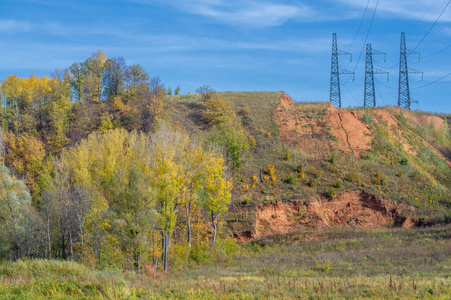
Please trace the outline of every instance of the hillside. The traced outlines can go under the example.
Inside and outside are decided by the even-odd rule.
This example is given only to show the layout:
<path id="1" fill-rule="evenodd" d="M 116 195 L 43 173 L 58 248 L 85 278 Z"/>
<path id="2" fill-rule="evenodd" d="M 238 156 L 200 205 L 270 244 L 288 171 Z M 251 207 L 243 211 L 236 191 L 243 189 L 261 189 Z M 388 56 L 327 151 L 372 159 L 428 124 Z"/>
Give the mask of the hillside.
<path id="1" fill-rule="evenodd" d="M 408 227 L 448 220 L 451 210 L 451 176 L 449 116 L 403 110 L 397 107 L 342 109 L 335 108 L 328 103 L 297 103 L 281 92 L 229 92 L 221 94 L 225 100 L 232 102 L 234 108 L 249 136 L 254 137 L 257 145 L 252 147 L 244 165 L 237 177 L 234 202 L 238 209 L 236 220 L 231 211 L 228 218 L 230 234 L 246 238 L 296 230 L 307 227 L 353 226 L 372 227 L 388 224 Z M 195 135 L 207 135 L 208 127 L 202 120 L 202 102 L 199 94 L 168 97 L 174 120 Z M 272 165 L 275 170 L 273 175 L 266 177 L 265 170 Z"/>

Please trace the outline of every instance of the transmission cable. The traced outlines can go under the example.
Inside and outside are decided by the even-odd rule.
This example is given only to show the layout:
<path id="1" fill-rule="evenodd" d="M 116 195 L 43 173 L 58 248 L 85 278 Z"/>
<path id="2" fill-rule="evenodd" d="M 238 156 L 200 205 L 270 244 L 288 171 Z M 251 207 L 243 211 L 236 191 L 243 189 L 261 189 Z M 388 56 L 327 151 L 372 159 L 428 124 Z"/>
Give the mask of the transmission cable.
<path id="1" fill-rule="evenodd" d="M 423 88 L 436 83 L 447 77 L 451 75 L 451 73 L 448 74 L 432 82 L 426 84 L 422 86 L 414 88 L 411 88 L 411 90 L 414 90 Z"/>
<path id="2" fill-rule="evenodd" d="M 361 51 L 357 62 L 355 67 L 353 71 L 354 73 L 359 63 L 363 53 L 363 51 L 365 48 L 366 43 L 372 26 L 377 9 L 378 8 L 379 0 L 377 0 L 376 4 L 371 20 L 368 30 L 366 35 L 365 40 L 361 49 Z M 451 3 L 451 0 L 450 1 Z"/>
<path id="3" fill-rule="evenodd" d="M 340 31 L 342 26 L 342 24 L 345 18 L 348 8 L 349 2 L 351 0 L 347 0 L 347 1 L 344 12 L 342 18 L 340 22 L 339 30 L 337 31 Z"/>
<path id="4" fill-rule="evenodd" d="M 364 19 L 371 0 L 368 0 L 362 17 L 360 21 L 360 23 L 358 27 L 358 29 L 355 35 L 350 47 L 349 46 L 348 52 L 350 51 L 354 44 L 357 37 L 359 33 Z"/>
<path id="5" fill-rule="evenodd" d="M 438 51 L 428 55 L 423 55 L 422 58 L 425 58 L 433 56 L 438 54 L 450 48 L 451 46 L 451 45 L 448 45 L 448 46 Z"/>
<path id="6" fill-rule="evenodd" d="M 444 8 L 441 12 L 438 17 L 432 25 L 425 35 L 417 45 L 412 51 L 415 51 L 421 44 L 426 38 L 435 26 L 447 8 L 451 2 L 451 0 L 449 0 L 447 4 L 446 4 Z"/>
<path id="7" fill-rule="evenodd" d="M 405 31 L 406 33 L 410 31 L 413 28 L 420 22 L 423 21 L 423 20 L 426 16 L 431 10 L 433 6 L 437 3 L 437 0 L 434 1 L 434 2 L 429 8 L 426 12 L 421 18 L 422 19 L 420 19 L 407 30 Z"/>

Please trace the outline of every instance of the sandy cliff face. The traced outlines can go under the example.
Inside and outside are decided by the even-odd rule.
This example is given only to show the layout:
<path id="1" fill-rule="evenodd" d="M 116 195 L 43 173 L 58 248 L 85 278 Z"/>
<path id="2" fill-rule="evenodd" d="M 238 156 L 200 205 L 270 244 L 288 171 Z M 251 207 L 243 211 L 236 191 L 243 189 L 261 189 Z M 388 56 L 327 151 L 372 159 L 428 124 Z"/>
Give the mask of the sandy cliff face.
<path id="1" fill-rule="evenodd" d="M 334 226 L 347 227 L 378 227 L 386 225 L 391 225 L 407 227 L 411 227 L 416 226 L 418 220 L 409 218 L 405 218 L 401 215 L 403 211 L 410 208 L 400 206 L 392 201 L 371 195 L 360 190 L 341 193 L 330 199 L 324 198 L 316 198 L 305 201 L 274 202 L 262 204 L 257 207 L 256 212 L 254 238 L 272 234 L 287 233 L 307 228 L 325 228 Z"/>

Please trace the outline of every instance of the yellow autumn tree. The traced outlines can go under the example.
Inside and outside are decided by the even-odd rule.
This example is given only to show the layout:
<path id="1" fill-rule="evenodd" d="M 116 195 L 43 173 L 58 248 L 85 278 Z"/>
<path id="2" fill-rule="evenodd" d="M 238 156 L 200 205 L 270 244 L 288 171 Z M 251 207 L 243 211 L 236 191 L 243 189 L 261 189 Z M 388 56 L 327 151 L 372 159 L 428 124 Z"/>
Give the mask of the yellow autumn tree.
<path id="1" fill-rule="evenodd" d="M 213 232 L 212 242 L 211 246 L 213 250 L 216 240 L 221 216 L 227 211 L 227 208 L 231 201 L 231 190 L 232 186 L 231 182 L 226 179 L 224 175 L 224 171 L 226 167 L 224 160 L 221 156 L 215 155 L 213 151 L 210 151 L 206 156 L 206 162 L 204 168 L 204 179 L 203 186 L 200 193 L 201 195 L 200 204 L 204 211 L 204 215 L 210 228 Z"/>

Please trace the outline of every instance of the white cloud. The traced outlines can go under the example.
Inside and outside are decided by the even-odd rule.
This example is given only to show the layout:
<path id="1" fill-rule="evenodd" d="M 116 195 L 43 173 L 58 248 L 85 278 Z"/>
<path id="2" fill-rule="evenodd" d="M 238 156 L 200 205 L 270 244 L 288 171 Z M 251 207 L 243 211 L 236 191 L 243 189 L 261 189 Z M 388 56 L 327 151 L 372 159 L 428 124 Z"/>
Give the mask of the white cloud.
<path id="1" fill-rule="evenodd" d="M 434 22 L 447 4 L 449 0 L 438 0 L 431 3 L 433 1 L 415 0 L 379 0 L 378 9 L 378 15 L 380 16 L 384 14 L 408 19 L 420 20 L 430 22 Z M 349 0 L 349 3 L 350 7 L 359 8 L 365 8 L 368 1 L 358 0 Z M 451 6 L 450 4 L 441 17 L 439 22 L 451 22 Z M 370 1 L 369 9 L 374 9 L 377 1 L 375 0 Z M 341 2 L 346 3 L 348 0 L 340 0 Z"/>
<path id="2" fill-rule="evenodd" d="M 31 23 L 27 22 L 20 21 L 14 20 L 0 20 L 0 32 L 11 33 L 17 33 L 30 31 L 32 27 L 33 27 Z"/>
<path id="3" fill-rule="evenodd" d="M 299 1 L 295 3 L 292 0 L 289 4 L 283 1 L 265 0 L 267 1 L 250 0 L 187 0 L 183 1 L 169 0 L 129 0 L 127 1 L 144 4 L 152 4 L 169 5 L 176 9 L 192 14 L 202 16 L 226 24 L 234 26 L 243 26 L 261 28 L 279 26 L 289 21 L 293 20 L 297 22 L 314 22 L 325 19 L 330 19 L 331 15 L 325 14 L 321 14 L 320 11 Z"/>

